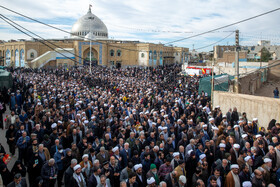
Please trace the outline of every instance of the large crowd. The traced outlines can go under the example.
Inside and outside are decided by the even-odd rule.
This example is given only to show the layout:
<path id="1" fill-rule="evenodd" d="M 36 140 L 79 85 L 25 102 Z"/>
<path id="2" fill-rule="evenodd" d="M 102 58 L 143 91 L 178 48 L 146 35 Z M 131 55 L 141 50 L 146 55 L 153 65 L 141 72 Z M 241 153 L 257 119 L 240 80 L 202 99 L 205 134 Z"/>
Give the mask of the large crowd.
<path id="1" fill-rule="evenodd" d="M 6 137 L 9 150 L 5 150 L 2 141 L 0 147 L 0 186 L 16 187 L 35 186 L 52 187 L 56 186 L 75 187 L 136 187 L 145 186 L 154 187 L 158 186 L 177 187 L 201 187 L 205 186 L 214 187 L 251 187 L 280 186 L 280 125 L 273 118 L 265 129 L 266 124 L 259 124 L 257 118 L 248 120 L 245 112 L 239 112 L 233 105 L 226 113 L 222 113 L 219 106 L 212 107 L 210 95 L 205 92 L 198 94 L 198 89 L 200 77 L 191 77 L 178 75 L 182 67 L 176 65 L 151 68 L 129 68 L 117 69 L 98 66 L 92 68 L 92 75 L 85 68 L 53 69 L 9 69 L 13 77 L 13 88 L 2 88 L 0 99 L 1 126 L 6 132 Z M 12 158 L 18 159 L 10 171 L 7 166 Z M 7 115 L 3 115 L 5 111 L 9 111 Z"/>

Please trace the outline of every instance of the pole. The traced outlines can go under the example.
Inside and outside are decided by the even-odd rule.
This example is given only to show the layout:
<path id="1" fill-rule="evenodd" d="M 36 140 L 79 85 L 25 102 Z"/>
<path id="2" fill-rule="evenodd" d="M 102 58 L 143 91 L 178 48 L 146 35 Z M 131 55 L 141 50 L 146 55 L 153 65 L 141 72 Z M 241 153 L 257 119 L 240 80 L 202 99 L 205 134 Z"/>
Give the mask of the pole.
<path id="1" fill-rule="evenodd" d="M 90 74 L 92 74 L 92 70 L 91 65 L 92 65 L 91 60 L 92 60 L 91 53 L 91 23 L 92 19 L 90 17 L 90 33 L 89 34 L 90 38 L 89 36 L 90 42 L 90 71 L 89 69 Z"/>
<path id="2" fill-rule="evenodd" d="M 211 108 L 213 111 L 214 102 L 213 104 L 214 100 L 214 97 L 213 99 L 214 95 L 214 59 L 213 57 L 212 64 L 212 73 L 211 71 L 212 75 L 211 88 Z"/>
<path id="3" fill-rule="evenodd" d="M 239 44 L 239 30 L 234 31 L 236 32 L 235 38 L 236 46 L 236 50 L 235 63 L 236 65 L 235 64 L 236 71 L 235 69 L 236 73 L 235 77 L 236 83 L 236 93 L 239 93 L 239 49 L 240 51 L 239 47 L 240 49 Z"/>

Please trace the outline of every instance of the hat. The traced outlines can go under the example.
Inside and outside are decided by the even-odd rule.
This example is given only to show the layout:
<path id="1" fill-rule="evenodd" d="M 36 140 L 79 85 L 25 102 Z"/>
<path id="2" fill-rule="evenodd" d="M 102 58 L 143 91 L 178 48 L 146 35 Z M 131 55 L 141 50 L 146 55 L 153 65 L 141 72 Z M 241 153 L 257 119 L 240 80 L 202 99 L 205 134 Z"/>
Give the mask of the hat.
<path id="1" fill-rule="evenodd" d="M 232 164 L 230 167 L 230 169 L 239 169 L 239 166 L 236 164 Z"/>
<path id="2" fill-rule="evenodd" d="M 150 167 L 151 170 L 156 168 L 156 165 L 155 164 L 151 164 Z"/>
<path id="3" fill-rule="evenodd" d="M 155 179 L 152 177 L 148 179 L 147 180 L 147 184 L 149 185 L 155 183 Z"/>
<path id="4" fill-rule="evenodd" d="M 257 118 L 253 118 L 253 121 L 257 121 L 259 119 Z"/>
<path id="5" fill-rule="evenodd" d="M 249 161 L 251 158 L 251 156 L 247 156 L 244 158 L 245 162 Z"/>
<path id="6" fill-rule="evenodd" d="M 62 121 L 59 120 L 58 123 L 62 124 Z"/>
<path id="7" fill-rule="evenodd" d="M 222 118 L 227 118 L 227 116 L 225 115 L 223 115 Z"/>
<path id="8" fill-rule="evenodd" d="M 115 152 L 119 149 L 117 146 L 113 148 L 112 151 Z"/>
<path id="9" fill-rule="evenodd" d="M 242 138 L 246 138 L 248 135 L 247 134 L 243 134 L 242 137 Z"/>
<path id="10" fill-rule="evenodd" d="M 203 128 L 207 127 L 206 123 L 204 126 L 203 124 Z"/>
<path id="11" fill-rule="evenodd" d="M 252 187 L 252 183 L 250 181 L 246 181 L 242 183 L 242 187 Z"/>
<path id="12" fill-rule="evenodd" d="M 225 148 L 227 146 L 223 143 L 220 143 L 219 146 L 221 148 Z"/>
<path id="13" fill-rule="evenodd" d="M 54 122 L 51 126 L 52 129 L 55 129 L 57 126 L 56 122 L 55 124 Z"/>
<path id="14" fill-rule="evenodd" d="M 75 123 L 75 121 L 74 120 L 70 120 L 71 123 Z"/>
<path id="15" fill-rule="evenodd" d="M 214 119 L 215 118 L 210 118 L 209 121 L 213 121 Z"/>
<path id="16" fill-rule="evenodd" d="M 264 161 L 264 163 L 272 162 L 273 161 L 269 158 L 265 158 Z"/>
<path id="17" fill-rule="evenodd" d="M 179 178 L 179 182 L 180 181 L 184 184 L 186 184 L 186 177 L 183 175 L 182 174 Z"/>
<path id="18" fill-rule="evenodd" d="M 168 115 L 164 115 L 164 118 L 168 117 Z"/>
<path id="19" fill-rule="evenodd" d="M 234 128 L 239 128 L 239 125 L 234 125 Z"/>
<path id="20" fill-rule="evenodd" d="M 212 127 L 213 130 L 215 131 L 216 130 L 220 130 L 216 127 Z"/>
<path id="21" fill-rule="evenodd" d="M 239 149 L 240 147 L 240 145 L 239 144 L 235 144 L 232 146 L 236 149 Z"/>
<path id="22" fill-rule="evenodd" d="M 105 161 L 104 163 L 103 161 L 103 166 L 110 163 L 108 162 L 110 161 Z"/>
<path id="23" fill-rule="evenodd" d="M 140 168 L 142 168 L 142 164 L 136 164 L 134 167 L 134 169 L 135 171 L 139 169 Z"/>
<path id="24" fill-rule="evenodd" d="M 82 157 L 83 160 L 85 157 L 89 157 L 88 154 L 84 154 Z"/>
<path id="25" fill-rule="evenodd" d="M 74 167 L 74 171 L 75 171 L 80 168 L 82 167 L 78 164 Z"/>
<path id="26" fill-rule="evenodd" d="M 192 149 L 188 151 L 188 155 L 190 155 L 191 154 L 193 150 Z"/>
<path id="27" fill-rule="evenodd" d="M 179 152 L 174 152 L 173 155 L 173 157 L 179 156 Z"/>
<path id="28" fill-rule="evenodd" d="M 257 138 L 261 137 L 261 135 L 259 134 L 257 134 L 256 137 Z"/>
<path id="29" fill-rule="evenodd" d="M 201 161 L 203 159 L 207 156 L 205 154 L 201 154 L 199 157 Z"/>
<path id="30" fill-rule="evenodd" d="M 85 120 L 84 123 L 87 124 L 90 122 L 87 120 Z"/>

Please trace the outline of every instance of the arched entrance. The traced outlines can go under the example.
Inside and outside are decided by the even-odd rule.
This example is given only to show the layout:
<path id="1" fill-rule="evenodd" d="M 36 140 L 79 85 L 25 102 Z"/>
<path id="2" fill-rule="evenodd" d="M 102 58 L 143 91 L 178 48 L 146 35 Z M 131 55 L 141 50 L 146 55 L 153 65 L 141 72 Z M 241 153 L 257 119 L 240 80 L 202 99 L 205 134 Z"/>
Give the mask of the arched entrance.
<path id="1" fill-rule="evenodd" d="M 83 59 L 84 57 L 83 61 L 84 65 L 89 65 L 90 61 L 90 48 L 86 49 L 83 53 Z M 92 65 L 97 65 L 98 63 L 98 52 L 93 48 L 92 47 L 91 54 L 91 59 Z"/>

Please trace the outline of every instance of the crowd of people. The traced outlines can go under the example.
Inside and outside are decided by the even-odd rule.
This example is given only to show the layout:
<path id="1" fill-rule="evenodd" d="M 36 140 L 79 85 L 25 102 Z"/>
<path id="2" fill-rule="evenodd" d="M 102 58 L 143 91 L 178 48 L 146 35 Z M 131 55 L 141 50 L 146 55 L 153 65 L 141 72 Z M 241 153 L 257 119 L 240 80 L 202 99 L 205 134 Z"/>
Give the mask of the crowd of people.
<path id="1" fill-rule="evenodd" d="M 6 116 L 2 116 L 0 124 L 6 132 L 6 137 L 9 150 L 5 150 L 1 144 L 0 149 L 0 166 L 1 182 L 6 186 L 40 186 L 51 187 L 55 186 L 76 187 L 136 187 L 140 186 L 197 187 L 223 187 L 249 187 L 280 186 L 280 125 L 273 118 L 266 129 L 267 124 L 259 124 L 257 118 L 248 121 L 245 112 L 241 113 L 234 107 L 223 114 L 219 106 L 212 108 L 209 95 L 204 92 L 198 94 L 198 89 L 200 77 L 190 77 L 178 75 L 182 67 L 176 65 L 151 68 L 129 68 L 117 69 L 98 66 L 93 68 L 91 75 L 83 68 L 59 69 L 52 70 L 40 69 L 35 70 L 27 69 L 10 69 L 13 77 L 13 87 L 8 89 L 3 88 L 0 97 L 0 110 L 3 115 L 6 109 L 11 112 Z M 7 166 L 11 158 L 18 158 L 10 171 Z"/>

